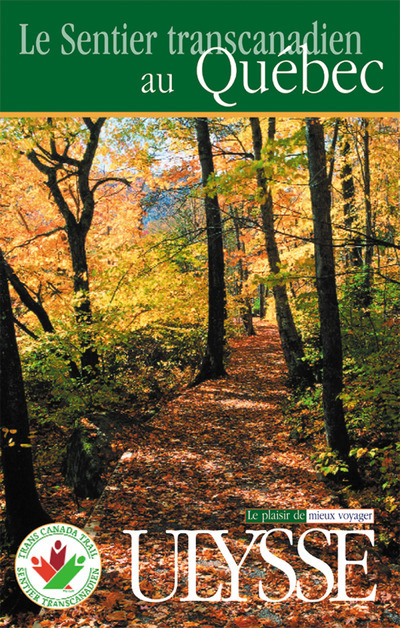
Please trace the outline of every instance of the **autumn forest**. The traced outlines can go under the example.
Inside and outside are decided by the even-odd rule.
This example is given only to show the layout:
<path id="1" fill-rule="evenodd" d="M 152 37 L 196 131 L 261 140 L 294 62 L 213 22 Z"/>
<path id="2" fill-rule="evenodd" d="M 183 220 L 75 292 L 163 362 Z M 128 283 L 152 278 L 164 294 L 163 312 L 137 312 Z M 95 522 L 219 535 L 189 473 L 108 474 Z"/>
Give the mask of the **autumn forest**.
<path id="1" fill-rule="evenodd" d="M 18 594 L 10 569 L 13 554 L 27 534 L 48 521 L 65 521 L 95 532 L 103 555 L 103 583 L 88 601 L 67 612 L 46 611 L 39 626 L 261 626 L 400 626 L 393 604 L 395 564 L 399 570 L 400 398 L 399 120 L 395 118 L 55 118 L 0 119 L 0 284 L 2 519 L 0 564 L 4 582 L 1 597 L 5 626 L 31 625 L 39 609 Z M 375 514 L 373 560 L 385 594 L 376 603 L 306 604 L 307 624 L 300 623 L 300 600 L 283 601 L 288 585 L 284 574 L 267 570 L 263 587 L 283 602 L 270 607 L 254 597 L 246 604 L 163 603 L 147 606 L 135 600 L 129 588 L 128 540 L 122 529 L 148 529 L 157 535 L 168 529 L 229 529 L 235 538 L 230 549 L 243 554 L 245 508 L 374 508 Z M 163 597 L 170 588 L 171 559 L 163 548 L 153 552 L 150 538 L 145 550 L 148 562 L 142 590 L 151 598 Z M 218 577 L 202 572 L 217 561 L 210 547 L 206 547 L 198 582 L 204 599 L 215 593 Z M 358 566 L 352 572 L 354 590 L 365 598 L 373 583 Z M 315 584 L 312 574 L 304 577 L 302 588 L 323 599 L 324 582 Z M 260 567 L 253 556 L 253 572 L 246 575 L 243 590 L 249 590 Z M 333 549 L 318 538 L 319 556 L 332 556 Z M 286 556 L 287 546 L 282 538 L 275 546 L 276 554 Z"/>

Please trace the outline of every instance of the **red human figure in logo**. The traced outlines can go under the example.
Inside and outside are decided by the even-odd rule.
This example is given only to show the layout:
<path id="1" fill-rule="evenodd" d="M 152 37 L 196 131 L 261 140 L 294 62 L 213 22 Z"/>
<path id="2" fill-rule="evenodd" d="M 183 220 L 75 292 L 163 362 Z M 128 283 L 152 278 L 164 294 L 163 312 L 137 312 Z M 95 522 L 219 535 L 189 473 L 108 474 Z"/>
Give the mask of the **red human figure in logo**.
<path id="1" fill-rule="evenodd" d="M 62 549 L 62 544 L 60 540 L 56 540 L 50 554 L 50 563 L 53 568 L 57 571 L 64 565 L 65 561 L 66 549 L 65 545 Z"/>
<path id="2" fill-rule="evenodd" d="M 42 557 L 40 559 L 36 557 L 32 557 L 31 561 L 33 565 L 33 569 L 47 582 L 53 577 L 57 570 Z"/>

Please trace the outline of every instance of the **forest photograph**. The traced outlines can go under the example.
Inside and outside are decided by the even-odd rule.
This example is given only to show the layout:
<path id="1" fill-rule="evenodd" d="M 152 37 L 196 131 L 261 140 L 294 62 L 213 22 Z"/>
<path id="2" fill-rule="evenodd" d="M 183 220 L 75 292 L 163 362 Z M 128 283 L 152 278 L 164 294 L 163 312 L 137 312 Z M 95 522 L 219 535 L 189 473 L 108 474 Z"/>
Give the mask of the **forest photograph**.
<path id="1" fill-rule="evenodd" d="M 0 118 L 0 507 L 0 626 L 169 627 L 399 627 L 400 513 L 400 304 L 399 119 L 388 117 L 169 117 L 55 117 Z M 101 555 L 102 573 L 98 586 L 87 599 L 70 608 L 40 607 L 17 586 L 14 570 L 15 554 L 25 538 L 42 525 L 55 522 L 77 526 L 93 538 Z M 374 509 L 374 524 L 247 523 L 246 509 Z M 135 573 L 133 535 L 140 530 L 140 569 Z M 171 531 L 181 530 L 177 541 Z"/>

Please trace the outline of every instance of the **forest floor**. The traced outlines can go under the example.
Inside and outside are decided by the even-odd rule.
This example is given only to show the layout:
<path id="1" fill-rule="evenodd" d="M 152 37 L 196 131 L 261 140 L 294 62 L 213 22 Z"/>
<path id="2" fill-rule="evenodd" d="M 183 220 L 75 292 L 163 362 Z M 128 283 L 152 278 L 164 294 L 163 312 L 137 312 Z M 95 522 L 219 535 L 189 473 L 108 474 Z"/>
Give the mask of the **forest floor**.
<path id="1" fill-rule="evenodd" d="M 376 601 L 331 601 L 336 594 L 337 568 L 337 545 L 333 534 L 330 546 L 322 533 L 310 534 L 307 549 L 331 566 L 336 581 L 332 593 L 322 601 L 313 603 L 300 600 L 295 591 L 282 602 L 260 600 L 259 581 L 266 596 L 279 600 L 289 592 L 289 580 L 282 570 L 269 564 L 266 546 L 261 556 L 259 537 L 241 567 L 239 587 L 243 601 L 181 601 L 187 594 L 187 536 L 179 536 L 179 585 L 171 599 L 158 603 L 139 600 L 132 592 L 130 538 L 123 530 L 147 530 L 148 534 L 141 536 L 140 555 L 141 593 L 149 598 L 167 597 L 174 589 L 174 548 L 172 536 L 165 530 L 225 530 L 224 541 L 238 564 L 252 539 L 246 530 L 285 528 L 293 532 L 293 546 L 284 532 L 275 532 L 267 538 L 268 550 L 294 567 L 304 597 L 311 599 L 322 598 L 326 590 L 326 580 L 323 574 L 300 559 L 297 550 L 299 535 L 315 526 L 300 524 L 245 524 L 245 512 L 247 508 L 323 509 L 343 507 L 338 498 L 317 476 L 310 459 L 312 448 L 308 442 L 292 442 L 289 427 L 282 417 L 282 404 L 288 396 L 285 380 L 285 369 L 277 329 L 266 323 L 258 323 L 255 337 L 233 339 L 227 377 L 184 390 L 179 396 L 167 403 L 151 421 L 126 433 L 125 452 L 112 474 L 103 495 L 86 523 L 86 529 L 95 534 L 95 541 L 101 553 L 103 570 L 99 586 L 87 601 L 67 611 L 44 611 L 35 620 L 32 614 L 6 619 L 2 626 L 69 626 L 170 628 L 193 627 L 257 628 L 263 626 L 326 627 L 365 626 L 380 628 L 400 625 L 398 571 L 372 547 L 365 536 L 350 535 L 347 542 L 347 560 L 361 560 L 368 550 L 368 575 L 359 564 L 347 567 L 346 593 L 351 598 L 365 598 L 377 584 Z M 213 596 L 222 582 L 222 598 L 230 596 L 230 571 L 213 538 L 204 533 L 197 538 L 197 596 L 205 598 Z M 318 525 L 325 529 L 364 530 L 374 526 Z M 69 521 L 83 528 L 83 522 L 71 516 Z"/>

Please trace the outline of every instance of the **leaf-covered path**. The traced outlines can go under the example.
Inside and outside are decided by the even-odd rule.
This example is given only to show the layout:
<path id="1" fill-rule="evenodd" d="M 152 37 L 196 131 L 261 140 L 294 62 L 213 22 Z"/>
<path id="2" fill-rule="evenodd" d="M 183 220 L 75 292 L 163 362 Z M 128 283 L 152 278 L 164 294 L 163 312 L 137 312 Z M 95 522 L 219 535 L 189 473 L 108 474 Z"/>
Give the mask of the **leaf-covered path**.
<path id="1" fill-rule="evenodd" d="M 187 543 L 183 534 L 179 543 L 179 587 L 173 598 L 160 604 L 137 600 L 131 591 L 130 537 L 123 530 L 148 530 L 148 535 L 141 537 L 141 592 L 149 598 L 165 597 L 174 589 L 173 542 L 165 530 L 227 530 L 226 543 L 238 563 L 251 537 L 245 534 L 246 529 L 285 527 L 293 531 L 294 548 L 282 532 L 268 538 L 268 548 L 293 566 L 304 595 L 310 598 L 322 597 L 326 588 L 325 576 L 299 559 L 296 549 L 298 538 L 308 527 L 296 524 L 254 525 L 244 524 L 245 508 L 340 508 L 337 500 L 317 477 L 310 461 L 311 447 L 305 443 L 294 444 L 289 437 L 290 428 L 283 421 L 280 406 L 288 393 L 285 387 L 285 369 L 276 327 L 260 323 L 255 337 L 234 339 L 228 378 L 208 382 L 187 390 L 164 407 L 154 419 L 137 432 L 130 451 L 123 456 L 90 522 L 102 555 L 103 573 L 99 587 L 86 603 L 64 612 L 46 612 L 40 621 L 40 626 L 108 626 L 185 627 L 330 626 L 335 627 L 351 625 L 377 627 L 399 625 L 400 616 L 394 612 L 394 579 L 390 579 L 382 559 L 369 550 L 367 577 L 360 566 L 350 567 L 348 575 L 347 594 L 352 597 L 365 597 L 378 582 L 377 602 L 331 602 L 329 597 L 317 604 L 298 600 L 295 592 L 282 603 L 264 602 L 259 595 L 259 580 L 267 597 L 278 599 L 284 597 L 289 588 L 286 575 L 263 560 L 257 541 L 240 569 L 240 594 L 246 601 L 188 602 L 180 601 L 187 593 Z M 214 595 L 220 583 L 225 582 L 221 596 L 229 597 L 230 571 L 210 535 L 201 535 L 197 552 L 197 595 L 206 598 Z M 336 542 L 329 546 L 322 534 L 316 534 L 307 547 L 337 570 Z M 360 560 L 368 544 L 362 543 L 362 550 L 354 540 L 349 546 L 349 557 Z"/>

